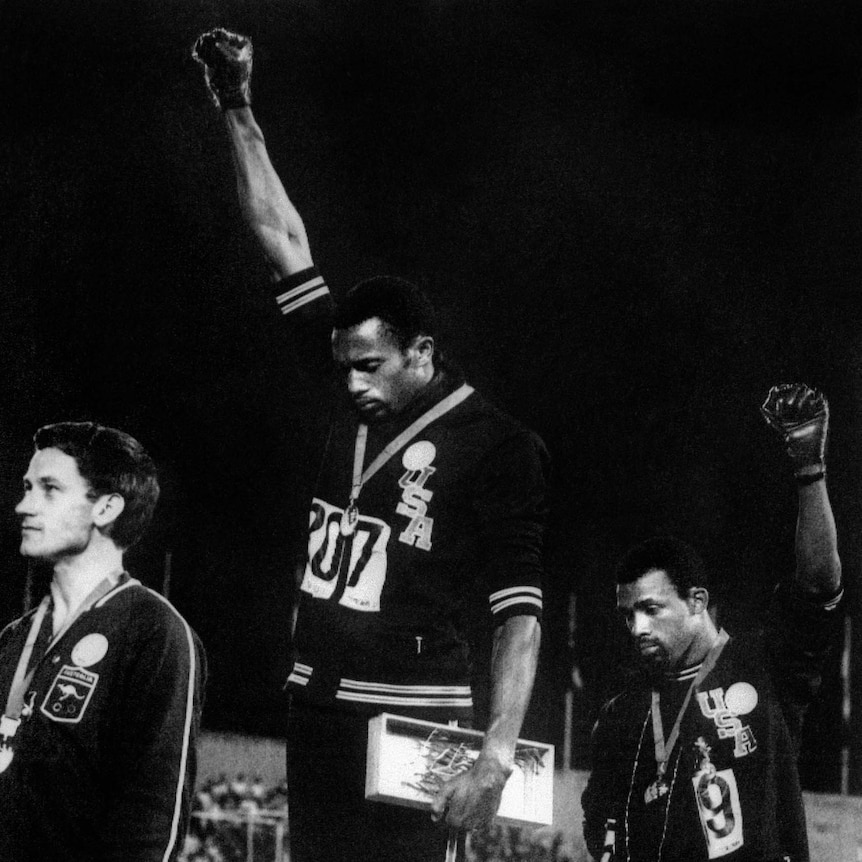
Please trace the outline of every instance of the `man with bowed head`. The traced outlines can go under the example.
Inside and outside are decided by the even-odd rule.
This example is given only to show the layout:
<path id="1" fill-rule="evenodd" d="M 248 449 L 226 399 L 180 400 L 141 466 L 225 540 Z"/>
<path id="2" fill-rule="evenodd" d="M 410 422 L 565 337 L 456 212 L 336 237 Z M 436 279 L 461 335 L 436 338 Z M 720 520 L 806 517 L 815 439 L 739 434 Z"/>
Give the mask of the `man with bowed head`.
<path id="1" fill-rule="evenodd" d="M 823 665 L 840 629 L 841 571 L 835 525 L 827 492 L 825 458 L 829 413 L 825 397 L 801 383 L 773 387 L 761 409 L 765 419 L 784 442 L 793 467 L 798 497 L 795 574 L 776 587 L 761 631 L 732 637 L 710 617 L 708 584 L 702 561 L 691 547 L 675 539 L 657 538 L 638 545 L 625 556 L 617 571 L 617 607 L 626 623 L 640 658 L 643 675 L 602 709 L 594 733 L 593 769 L 583 797 L 585 839 L 592 856 L 605 862 L 691 862 L 725 858 L 739 862 L 806 862 L 809 858 L 803 804 L 796 764 L 803 715 L 819 686 Z"/>
<path id="2" fill-rule="evenodd" d="M 471 770 L 445 783 L 432 799 L 433 816 L 453 828 L 481 828 L 493 817 L 514 762 L 515 746 L 531 693 L 540 638 L 542 538 L 546 506 L 546 452 L 539 438 L 487 403 L 437 349 L 433 309 L 420 289 L 401 279 L 381 275 L 356 285 L 334 308 L 330 292 L 313 263 L 304 226 L 273 167 L 250 106 L 251 41 L 221 29 L 204 34 L 194 47 L 212 97 L 222 112 L 232 150 L 242 213 L 268 259 L 303 386 L 311 383 L 314 405 L 308 412 L 321 413 L 327 369 L 334 361 L 350 409 L 334 409 L 321 437 L 322 463 L 311 504 L 307 553 L 299 579 L 299 606 L 293 645 L 295 655 L 288 681 L 291 698 L 287 754 L 292 858 L 298 862 L 335 859 L 378 860 L 442 860 L 447 838 L 426 813 L 363 800 L 368 717 L 387 711 L 440 722 L 471 721 L 473 703 L 464 619 L 478 596 L 494 620 L 490 716 L 482 751 Z"/>
<path id="3" fill-rule="evenodd" d="M 15 510 L 21 521 L 21 554 L 46 570 L 51 582 L 38 606 L 0 632 L 0 696 L 4 705 L 0 728 L 0 858 L 6 862 L 41 862 L 58 857 L 69 862 L 165 862 L 176 859 L 183 847 L 195 777 L 195 741 L 199 726 L 205 670 L 202 646 L 186 622 L 163 597 L 141 585 L 124 570 L 123 553 L 140 539 L 151 519 L 160 492 L 154 463 L 138 442 L 124 432 L 96 424 L 66 422 L 43 427 L 34 435 L 35 450 L 23 481 L 23 496 Z"/>

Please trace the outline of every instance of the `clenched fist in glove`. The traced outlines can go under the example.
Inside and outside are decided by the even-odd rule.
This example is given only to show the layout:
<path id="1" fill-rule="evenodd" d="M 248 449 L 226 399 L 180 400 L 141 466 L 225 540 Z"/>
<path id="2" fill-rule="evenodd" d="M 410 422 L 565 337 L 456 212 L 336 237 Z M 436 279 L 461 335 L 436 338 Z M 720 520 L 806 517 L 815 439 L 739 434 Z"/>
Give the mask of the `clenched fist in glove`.
<path id="1" fill-rule="evenodd" d="M 825 474 L 825 458 L 829 416 L 828 402 L 822 393 L 803 384 L 782 384 L 772 388 L 760 410 L 767 422 L 784 440 L 797 477 L 800 482 L 815 481 Z"/>
<path id="2" fill-rule="evenodd" d="M 217 27 L 203 34 L 197 39 L 192 52 L 192 57 L 204 66 L 207 86 L 217 106 L 222 110 L 244 107 L 251 104 L 250 84 L 252 68 L 253 50 L 251 40 L 247 37 Z"/>

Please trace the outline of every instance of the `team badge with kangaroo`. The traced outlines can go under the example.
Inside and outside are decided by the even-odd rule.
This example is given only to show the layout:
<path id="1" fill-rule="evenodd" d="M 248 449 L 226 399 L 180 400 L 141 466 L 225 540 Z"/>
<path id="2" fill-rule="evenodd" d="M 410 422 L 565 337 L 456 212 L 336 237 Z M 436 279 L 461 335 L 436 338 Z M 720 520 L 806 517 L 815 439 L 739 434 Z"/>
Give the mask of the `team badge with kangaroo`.
<path id="1" fill-rule="evenodd" d="M 76 723 L 82 719 L 97 684 L 99 675 L 75 666 L 64 665 L 57 674 L 49 690 L 41 707 L 41 712 L 54 721 Z"/>

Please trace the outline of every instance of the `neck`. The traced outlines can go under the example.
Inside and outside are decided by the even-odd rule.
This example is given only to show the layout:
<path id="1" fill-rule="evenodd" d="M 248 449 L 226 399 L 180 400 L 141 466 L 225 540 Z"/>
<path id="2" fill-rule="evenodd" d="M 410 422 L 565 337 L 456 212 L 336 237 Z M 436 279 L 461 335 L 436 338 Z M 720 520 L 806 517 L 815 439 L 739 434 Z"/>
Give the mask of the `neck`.
<path id="1" fill-rule="evenodd" d="M 405 406 L 405 410 L 418 401 L 423 395 L 427 391 L 429 386 L 435 378 L 435 369 L 432 363 L 427 364 L 429 365 L 420 368 L 415 379 L 415 386 L 413 394 L 410 400 Z"/>
<path id="2" fill-rule="evenodd" d="M 73 557 L 65 558 L 55 563 L 53 577 L 50 587 L 55 609 L 55 629 L 68 614 L 74 613 L 86 598 L 104 578 L 116 578 L 123 572 L 123 553 L 109 539 L 102 542 L 91 542 L 85 551 Z"/>
<path id="3" fill-rule="evenodd" d="M 701 663 L 718 641 L 719 633 L 711 618 L 707 616 L 705 626 L 693 639 L 687 650 L 680 658 L 676 666 L 676 671 Z"/>
<path id="4" fill-rule="evenodd" d="M 427 369 L 422 369 L 422 373 L 415 378 L 415 385 L 409 398 L 397 411 L 375 421 L 366 420 L 368 425 L 385 427 L 387 423 L 399 420 L 422 404 L 424 398 L 432 386 L 436 387 L 439 377 L 432 365 Z"/>

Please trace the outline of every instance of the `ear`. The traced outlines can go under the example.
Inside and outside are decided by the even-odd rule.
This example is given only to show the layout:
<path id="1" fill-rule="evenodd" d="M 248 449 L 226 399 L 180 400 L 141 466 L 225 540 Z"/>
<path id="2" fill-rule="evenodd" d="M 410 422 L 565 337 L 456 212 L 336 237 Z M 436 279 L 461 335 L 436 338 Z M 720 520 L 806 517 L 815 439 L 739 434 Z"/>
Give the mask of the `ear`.
<path id="1" fill-rule="evenodd" d="M 432 363 L 435 345 L 433 336 L 421 335 L 415 338 L 408 349 L 411 356 L 411 364 L 417 367 L 422 367 Z"/>
<path id="2" fill-rule="evenodd" d="M 123 511 L 125 507 L 125 499 L 118 493 L 102 495 L 94 504 L 93 511 L 93 520 L 96 527 L 101 529 L 115 521 Z"/>
<path id="3" fill-rule="evenodd" d="M 694 614 L 707 612 L 709 603 L 709 594 L 706 588 L 700 587 L 691 587 L 688 592 L 687 603 Z"/>

